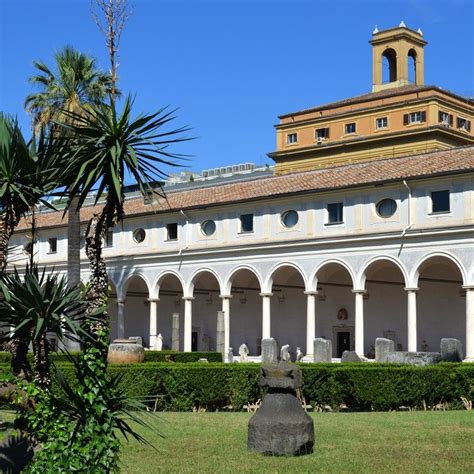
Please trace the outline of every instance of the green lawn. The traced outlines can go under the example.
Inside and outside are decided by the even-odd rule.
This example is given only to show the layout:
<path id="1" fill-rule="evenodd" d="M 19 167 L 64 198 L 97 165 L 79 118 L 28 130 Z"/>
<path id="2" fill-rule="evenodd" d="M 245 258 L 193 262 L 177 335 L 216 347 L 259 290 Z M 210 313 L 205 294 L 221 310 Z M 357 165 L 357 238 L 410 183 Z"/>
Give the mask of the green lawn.
<path id="1" fill-rule="evenodd" d="M 122 472 L 146 474 L 150 473 L 187 472 L 192 473 L 224 472 L 281 473 L 332 472 L 376 473 L 385 472 L 410 473 L 439 472 L 474 473 L 474 412 L 461 411 L 439 412 L 418 412 L 370 413 L 319 413 L 313 415 L 316 434 L 316 449 L 312 455 L 295 458 L 270 457 L 248 452 L 246 448 L 247 422 L 251 415 L 244 413 L 163 413 L 151 414 L 146 418 L 166 437 L 161 439 L 156 432 L 140 428 L 140 432 L 154 445 L 155 449 L 134 441 L 124 444 L 122 455 Z M 12 415 L 2 411 L 1 418 L 12 420 Z"/>
<path id="2" fill-rule="evenodd" d="M 359 473 L 380 472 L 420 473 L 425 472 L 474 472 L 474 412 L 453 411 L 449 412 L 340 413 L 314 413 L 316 440 L 315 452 L 311 455 L 294 458 L 268 457 L 248 452 L 246 448 L 247 424 L 250 415 L 243 413 L 163 413 L 152 415 L 151 420 L 166 438 L 162 439 L 156 434 L 140 430 L 154 445 L 157 451 L 133 441 L 124 447 L 122 458 L 124 473 L 185 472 L 272 472 L 300 473 L 309 472 L 355 472 Z"/>

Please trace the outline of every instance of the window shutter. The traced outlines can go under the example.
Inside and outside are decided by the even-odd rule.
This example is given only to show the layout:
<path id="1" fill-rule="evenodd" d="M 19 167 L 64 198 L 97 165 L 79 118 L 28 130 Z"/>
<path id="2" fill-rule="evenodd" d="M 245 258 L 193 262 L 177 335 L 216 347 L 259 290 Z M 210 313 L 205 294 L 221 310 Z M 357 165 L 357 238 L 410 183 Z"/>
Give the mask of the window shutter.
<path id="1" fill-rule="evenodd" d="M 409 114 L 404 114 L 403 119 L 403 123 L 404 125 L 408 125 L 409 121 Z"/>
<path id="2" fill-rule="evenodd" d="M 449 114 L 449 125 L 452 126 L 453 126 L 453 115 L 451 114 Z"/>
<path id="3" fill-rule="evenodd" d="M 329 136 L 330 129 L 328 128 L 326 128 L 325 135 L 326 138 L 329 138 L 330 134 Z"/>
<path id="4" fill-rule="evenodd" d="M 466 122 L 466 127 L 467 131 L 469 131 L 470 133 L 471 129 L 471 122 L 469 121 Z"/>
<path id="5" fill-rule="evenodd" d="M 457 119 L 457 128 L 460 128 L 461 125 L 459 117 Z"/>
<path id="6" fill-rule="evenodd" d="M 421 113 L 421 122 L 426 122 L 426 113 L 427 112 L 423 111 Z"/>
<path id="7" fill-rule="evenodd" d="M 443 120 L 443 115 L 441 114 L 444 114 L 440 111 L 439 110 L 438 117 L 438 122 L 442 122 Z"/>

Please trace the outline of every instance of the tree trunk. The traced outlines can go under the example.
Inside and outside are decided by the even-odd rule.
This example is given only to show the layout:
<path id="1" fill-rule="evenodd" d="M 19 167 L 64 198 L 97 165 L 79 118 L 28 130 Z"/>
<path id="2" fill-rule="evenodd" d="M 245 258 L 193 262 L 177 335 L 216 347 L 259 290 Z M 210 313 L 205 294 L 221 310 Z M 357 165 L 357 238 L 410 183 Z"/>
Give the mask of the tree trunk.
<path id="1" fill-rule="evenodd" d="M 34 378 L 37 385 L 40 388 L 47 391 L 51 389 L 51 379 L 49 371 L 49 366 L 48 343 L 46 337 L 44 333 L 36 344 L 34 357 L 35 361 L 35 374 Z"/>
<path id="2" fill-rule="evenodd" d="M 79 286 L 81 282 L 80 277 L 80 269 L 81 265 L 80 260 L 80 240 L 81 236 L 80 221 L 80 210 L 78 207 L 78 197 L 76 196 L 72 198 L 70 207 L 68 213 L 68 248 L 67 267 L 68 283 L 70 287 L 75 287 Z M 80 351 L 80 344 L 77 342 L 66 338 L 65 343 L 68 350 L 73 351 Z"/>
<path id="3" fill-rule="evenodd" d="M 5 214 L 0 214 L 0 274 L 3 274 L 5 272 L 7 264 L 8 250 L 9 243 L 11 236 L 13 233 L 14 226 L 10 221 L 12 220 Z"/>
<path id="4" fill-rule="evenodd" d="M 18 377 L 22 379 L 31 380 L 31 367 L 27 358 L 28 352 L 28 343 L 23 339 L 15 339 L 12 343 L 12 357 L 11 362 L 13 374 Z"/>

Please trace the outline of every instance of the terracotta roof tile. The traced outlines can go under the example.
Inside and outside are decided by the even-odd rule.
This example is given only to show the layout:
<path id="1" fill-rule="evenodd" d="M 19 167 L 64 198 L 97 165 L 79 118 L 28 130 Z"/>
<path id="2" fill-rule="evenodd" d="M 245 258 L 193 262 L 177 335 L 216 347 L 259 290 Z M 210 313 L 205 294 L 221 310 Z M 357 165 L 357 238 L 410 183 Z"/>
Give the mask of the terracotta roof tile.
<path id="1" fill-rule="evenodd" d="M 142 198 L 129 198 L 125 203 L 125 216 L 159 213 L 184 209 L 198 208 L 300 193 L 323 191 L 395 181 L 403 179 L 426 177 L 447 174 L 454 174 L 474 171 L 474 146 L 466 146 L 440 151 L 399 158 L 383 159 L 316 170 L 239 182 L 192 189 L 168 192 L 166 198 L 159 198 L 151 204 L 144 204 Z M 62 212 L 45 212 L 37 216 L 37 227 L 67 225 Z M 91 206 L 81 209 L 81 220 L 86 221 L 99 209 Z M 27 220 L 22 220 L 17 230 L 29 228 Z"/>

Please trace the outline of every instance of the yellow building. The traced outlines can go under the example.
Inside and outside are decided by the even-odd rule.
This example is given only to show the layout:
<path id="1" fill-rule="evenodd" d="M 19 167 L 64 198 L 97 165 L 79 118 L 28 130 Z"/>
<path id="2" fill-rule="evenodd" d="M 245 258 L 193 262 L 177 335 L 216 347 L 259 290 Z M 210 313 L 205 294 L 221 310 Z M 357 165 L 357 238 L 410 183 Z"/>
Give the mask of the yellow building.
<path id="1" fill-rule="evenodd" d="M 276 173 L 281 174 L 381 158 L 391 158 L 473 144 L 474 140 L 471 125 L 474 114 L 474 101 L 434 86 L 424 84 L 424 47 L 427 43 L 423 38 L 421 31 L 413 31 L 402 24 L 398 27 L 382 31 L 375 30 L 371 41 L 373 56 L 373 84 L 371 93 L 279 116 L 280 122 L 276 127 L 277 135 L 277 151 L 268 154 L 276 162 Z M 387 79 L 383 80 L 383 61 L 387 62 Z"/>

